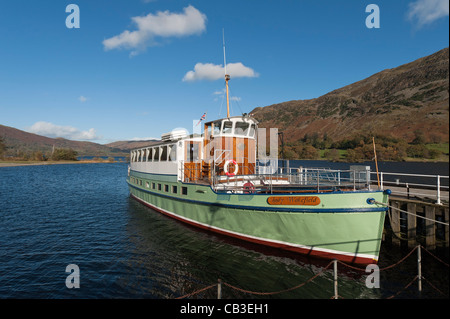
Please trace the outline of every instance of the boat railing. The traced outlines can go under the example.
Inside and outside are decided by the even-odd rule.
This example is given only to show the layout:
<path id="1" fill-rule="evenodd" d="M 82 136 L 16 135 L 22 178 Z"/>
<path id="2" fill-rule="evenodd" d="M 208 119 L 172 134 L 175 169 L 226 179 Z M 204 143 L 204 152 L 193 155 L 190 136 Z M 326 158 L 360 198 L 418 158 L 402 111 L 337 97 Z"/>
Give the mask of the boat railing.
<path id="1" fill-rule="evenodd" d="M 413 174 L 405 173 L 379 172 L 377 177 L 377 172 L 371 172 L 372 176 L 372 184 L 378 186 L 382 190 L 389 188 L 393 194 L 409 198 L 415 197 L 423 199 L 429 198 L 437 204 L 442 204 L 444 201 L 448 203 L 449 199 L 449 176 L 439 175 Z"/>
<path id="2" fill-rule="evenodd" d="M 211 184 L 214 190 L 226 192 L 243 192 L 268 193 L 285 192 L 289 193 L 304 192 L 324 192 L 344 190 L 368 189 L 370 185 L 370 180 L 368 180 L 368 174 L 362 174 L 358 171 L 350 170 L 315 169 L 315 170 L 296 171 L 283 173 L 278 172 L 274 174 L 256 174 L 229 176 L 214 176 Z"/>
<path id="3" fill-rule="evenodd" d="M 208 177 L 203 172 L 202 163 L 190 163 L 186 165 L 181 165 L 180 177 L 185 182 L 208 184 L 216 191 L 231 192 L 244 192 L 244 184 L 248 182 L 253 183 L 253 192 L 297 192 L 308 191 L 323 192 L 333 190 L 356 190 L 360 189 L 381 190 L 389 188 L 394 196 L 398 196 L 433 201 L 437 204 L 449 203 L 449 176 L 382 172 L 373 172 L 365 166 L 357 166 L 349 170 L 337 170 L 326 168 L 277 168 L 273 165 L 267 165 L 270 169 L 261 169 L 260 165 L 246 167 L 241 164 L 242 172 L 255 172 L 255 174 L 242 174 L 234 176 L 219 174 L 214 169 Z"/>

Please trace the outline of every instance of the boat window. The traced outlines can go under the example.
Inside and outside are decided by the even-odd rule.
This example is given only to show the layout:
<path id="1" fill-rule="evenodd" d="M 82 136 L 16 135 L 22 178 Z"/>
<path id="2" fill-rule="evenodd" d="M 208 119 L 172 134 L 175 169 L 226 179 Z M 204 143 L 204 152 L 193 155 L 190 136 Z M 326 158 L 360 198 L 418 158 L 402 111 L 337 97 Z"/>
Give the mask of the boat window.
<path id="1" fill-rule="evenodd" d="M 250 128 L 249 137 L 253 137 L 255 136 L 256 126 L 255 124 L 251 124 Z"/>
<path id="2" fill-rule="evenodd" d="M 169 192 L 169 185 L 165 185 L 164 190 L 165 192 Z"/>
<path id="3" fill-rule="evenodd" d="M 177 194 L 177 187 L 178 186 L 174 185 L 172 187 L 172 193 Z"/>
<path id="4" fill-rule="evenodd" d="M 236 122 L 235 125 L 235 133 L 236 135 L 247 136 L 247 135 L 249 128 L 249 123 L 241 122 Z"/>
<path id="5" fill-rule="evenodd" d="M 226 134 L 231 134 L 232 132 L 232 128 L 233 122 L 229 121 L 225 121 L 223 124 L 223 133 Z"/>
<path id="6" fill-rule="evenodd" d="M 188 195 L 188 188 L 186 187 L 182 187 L 182 194 L 184 195 Z"/>
<path id="7" fill-rule="evenodd" d="M 153 153 L 153 149 L 151 148 L 150 147 L 147 151 L 147 153 L 148 157 L 147 155 L 147 161 L 152 161 Z"/>
<path id="8" fill-rule="evenodd" d="M 159 152 L 160 154 L 159 149 L 159 147 L 156 147 L 152 150 L 154 150 L 154 158 L 153 156 L 155 162 L 159 161 Z"/>
<path id="9" fill-rule="evenodd" d="M 161 191 L 162 189 L 162 184 L 158 184 L 158 191 Z"/>
<path id="10" fill-rule="evenodd" d="M 161 149 L 161 154 L 160 161 L 167 161 L 167 146 L 162 146 Z"/>
<path id="11" fill-rule="evenodd" d="M 191 141 L 185 144 L 187 145 L 188 149 L 186 153 L 186 161 L 191 162 L 198 161 L 199 159 L 199 143 L 195 143 Z"/>
<path id="12" fill-rule="evenodd" d="M 219 135 L 220 133 L 221 126 L 221 122 L 219 121 L 213 123 L 214 127 L 213 135 L 214 134 L 215 135 Z"/>
<path id="13" fill-rule="evenodd" d="M 169 161 L 176 161 L 177 159 L 176 157 L 177 149 L 176 145 L 173 145 L 169 146 Z"/>

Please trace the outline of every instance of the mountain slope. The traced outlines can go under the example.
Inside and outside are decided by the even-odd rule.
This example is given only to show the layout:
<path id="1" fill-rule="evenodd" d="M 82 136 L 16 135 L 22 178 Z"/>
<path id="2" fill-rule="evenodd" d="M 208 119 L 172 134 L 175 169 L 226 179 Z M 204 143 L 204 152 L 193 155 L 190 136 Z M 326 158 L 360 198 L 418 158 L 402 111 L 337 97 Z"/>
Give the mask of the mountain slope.
<path id="1" fill-rule="evenodd" d="M 392 69 L 382 71 L 370 77 L 331 92 L 315 99 L 291 101 L 254 109 L 251 113 L 260 123 L 260 127 L 275 127 L 284 132 L 285 140 L 289 142 L 297 141 L 306 135 L 317 133 L 319 137 L 326 135 L 336 141 L 366 134 L 378 134 L 391 136 L 409 141 L 414 139 L 416 130 L 423 132 L 426 138 L 441 141 L 448 141 L 449 125 L 449 49 L 446 48 L 431 55 Z"/>
<path id="2" fill-rule="evenodd" d="M 25 132 L 11 127 L 0 125 L 0 137 L 2 137 L 7 149 L 6 154 L 14 156 L 19 154 L 21 152 L 31 152 L 40 151 L 44 153 L 50 154 L 54 146 L 56 148 L 71 148 L 78 152 L 78 155 L 85 156 L 124 156 L 128 154 L 120 149 L 90 142 L 74 141 L 61 138 L 50 138 L 31 133 Z"/>

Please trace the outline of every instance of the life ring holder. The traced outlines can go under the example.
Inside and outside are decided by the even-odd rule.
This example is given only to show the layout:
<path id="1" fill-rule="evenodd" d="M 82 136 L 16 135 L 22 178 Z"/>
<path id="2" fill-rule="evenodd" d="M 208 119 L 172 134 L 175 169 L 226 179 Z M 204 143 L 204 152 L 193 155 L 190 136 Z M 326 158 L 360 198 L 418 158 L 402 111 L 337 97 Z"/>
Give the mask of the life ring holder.
<path id="1" fill-rule="evenodd" d="M 225 162 L 224 167 L 224 171 L 227 176 L 235 176 L 238 172 L 239 167 L 238 166 L 237 162 L 234 160 L 229 160 Z M 228 171 L 228 167 L 230 163 L 233 163 L 235 165 L 235 169 L 233 173 L 231 173 Z"/>

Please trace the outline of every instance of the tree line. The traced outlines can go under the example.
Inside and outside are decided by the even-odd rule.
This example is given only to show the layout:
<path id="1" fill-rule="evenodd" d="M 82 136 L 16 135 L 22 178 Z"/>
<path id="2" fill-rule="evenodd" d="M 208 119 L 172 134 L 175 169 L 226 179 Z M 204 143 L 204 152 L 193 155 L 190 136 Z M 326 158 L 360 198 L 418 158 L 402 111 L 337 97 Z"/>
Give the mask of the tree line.
<path id="1" fill-rule="evenodd" d="M 72 149 L 58 148 L 54 148 L 51 153 L 47 153 L 40 151 L 31 151 L 17 150 L 13 156 L 8 156 L 9 159 L 16 160 L 23 160 L 27 161 L 31 160 L 38 161 L 45 161 L 49 160 L 54 161 L 68 160 L 73 161 L 77 161 L 78 152 Z M 0 136 L 0 159 L 4 159 L 8 148 L 3 138 Z"/>
<path id="2" fill-rule="evenodd" d="M 403 161 L 408 158 L 423 159 L 436 159 L 446 153 L 436 149 L 431 149 L 426 146 L 426 139 L 421 131 L 414 131 L 415 137 L 413 141 L 409 143 L 402 139 L 396 138 L 390 136 L 378 135 L 371 136 L 365 135 L 339 141 L 334 141 L 326 134 L 321 137 L 316 133 L 310 135 L 306 134 L 303 138 L 297 141 L 289 143 L 280 148 L 280 157 L 287 159 L 326 159 L 332 161 L 360 162 L 373 160 L 374 156 L 373 137 L 375 140 L 375 145 L 378 160 L 383 161 Z"/>

